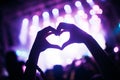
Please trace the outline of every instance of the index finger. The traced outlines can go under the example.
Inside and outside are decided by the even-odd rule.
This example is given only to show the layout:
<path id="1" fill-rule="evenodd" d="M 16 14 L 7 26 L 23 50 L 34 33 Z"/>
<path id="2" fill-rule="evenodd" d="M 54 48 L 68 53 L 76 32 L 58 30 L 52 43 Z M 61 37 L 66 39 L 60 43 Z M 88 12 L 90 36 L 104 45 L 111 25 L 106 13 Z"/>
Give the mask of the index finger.
<path id="1" fill-rule="evenodd" d="M 61 31 L 62 29 L 66 31 L 67 30 L 68 31 L 72 30 L 74 30 L 72 29 L 76 27 L 77 29 L 77 26 L 73 24 L 67 23 L 63 23 L 63 22 L 59 24 L 57 28 L 58 31 Z"/>
<path id="2" fill-rule="evenodd" d="M 61 31 L 59 30 L 63 29 L 69 29 L 69 26 L 68 28 L 69 24 L 65 23 L 64 24 L 63 22 L 59 24 L 57 28 L 57 30 Z"/>
<path id="3" fill-rule="evenodd" d="M 49 26 L 47 27 L 37 33 L 43 36 L 47 36 L 53 33 L 55 33 L 55 31 L 56 31 L 53 27 Z"/>

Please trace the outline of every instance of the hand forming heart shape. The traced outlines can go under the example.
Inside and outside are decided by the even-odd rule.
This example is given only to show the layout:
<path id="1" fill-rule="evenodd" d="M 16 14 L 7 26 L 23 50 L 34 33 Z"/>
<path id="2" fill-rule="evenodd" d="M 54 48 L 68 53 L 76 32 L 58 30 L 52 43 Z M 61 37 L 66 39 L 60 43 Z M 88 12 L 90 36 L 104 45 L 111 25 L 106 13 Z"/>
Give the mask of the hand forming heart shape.
<path id="1" fill-rule="evenodd" d="M 58 27 L 56 28 L 58 29 L 55 29 L 49 26 L 38 32 L 37 36 L 36 37 L 35 41 L 33 45 L 33 47 L 36 47 L 36 49 L 41 49 L 38 51 L 43 51 L 48 48 L 54 48 L 63 49 L 68 45 L 74 43 L 82 43 L 86 42 L 87 38 L 91 36 L 90 35 L 83 31 L 73 24 L 64 23 L 60 23 Z"/>
<path id="2" fill-rule="evenodd" d="M 53 33 L 47 36 L 46 39 L 50 44 L 57 45 L 61 47 L 62 47 L 63 44 L 68 41 L 70 37 L 70 33 L 68 32 L 63 32 L 59 35 L 57 35 L 53 34 Z"/>
<path id="3" fill-rule="evenodd" d="M 51 35 L 50 33 L 47 37 L 46 35 L 46 40 L 47 40 L 49 44 L 53 45 L 57 45 L 63 49 L 64 48 L 68 45 L 72 43 L 85 43 L 85 41 L 86 41 L 89 36 L 90 38 L 90 35 L 85 32 L 84 31 L 80 29 L 76 26 L 74 24 L 60 23 L 56 30 L 54 29 L 56 31 L 51 31 Z"/>

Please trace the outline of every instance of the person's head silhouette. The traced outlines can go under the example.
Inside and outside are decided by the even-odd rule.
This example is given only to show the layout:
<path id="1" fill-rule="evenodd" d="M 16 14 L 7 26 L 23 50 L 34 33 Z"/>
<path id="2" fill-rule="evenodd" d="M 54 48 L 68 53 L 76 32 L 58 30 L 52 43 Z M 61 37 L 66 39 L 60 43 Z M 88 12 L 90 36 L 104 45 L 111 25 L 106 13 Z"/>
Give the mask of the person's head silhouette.
<path id="1" fill-rule="evenodd" d="M 6 52 L 6 66 L 9 76 L 10 80 L 21 80 L 23 76 L 23 72 L 22 67 L 23 64 L 22 63 L 18 61 L 17 56 L 15 51 L 11 50 L 11 51 Z"/>

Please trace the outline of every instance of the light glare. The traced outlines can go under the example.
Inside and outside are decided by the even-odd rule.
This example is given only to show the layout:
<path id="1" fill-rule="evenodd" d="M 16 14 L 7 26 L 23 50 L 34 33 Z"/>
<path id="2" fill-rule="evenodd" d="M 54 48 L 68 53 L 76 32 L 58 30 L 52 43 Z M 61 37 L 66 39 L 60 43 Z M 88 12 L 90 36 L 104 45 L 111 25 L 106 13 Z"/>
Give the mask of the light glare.
<path id="1" fill-rule="evenodd" d="M 19 39 L 22 45 L 25 45 L 27 41 L 27 36 L 28 30 L 29 20 L 27 18 L 23 19 L 23 20 L 20 32 Z"/>
<path id="2" fill-rule="evenodd" d="M 32 25 L 39 26 L 39 16 L 38 15 L 34 15 L 32 19 Z"/>
<path id="3" fill-rule="evenodd" d="M 44 20 L 48 20 L 49 18 L 49 13 L 47 12 L 43 12 L 43 14 L 42 15 Z"/>
<path id="4" fill-rule="evenodd" d="M 77 60 L 75 63 L 76 68 L 77 67 L 81 65 L 82 61 L 81 60 Z"/>
<path id="5" fill-rule="evenodd" d="M 114 51 L 116 54 L 119 50 L 119 47 L 115 46 L 117 47 L 114 47 Z"/>
<path id="6" fill-rule="evenodd" d="M 79 8 L 81 7 L 81 2 L 80 1 L 76 1 L 75 4 L 76 7 Z"/>
<path id="7" fill-rule="evenodd" d="M 93 0 L 86 0 L 87 4 L 88 2 L 90 6 L 93 6 L 94 4 Z"/>
<path id="8" fill-rule="evenodd" d="M 75 22 L 73 18 L 70 14 L 66 14 L 64 18 L 64 22 L 69 23 L 70 23 L 74 24 Z"/>
<path id="9" fill-rule="evenodd" d="M 94 5 L 93 8 L 93 10 L 98 11 L 100 9 L 98 5 Z"/>
<path id="10" fill-rule="evenodd" d="M 93 3 L 93 0 L 86 0 L 86 2 L 91 3 Z"/>
<path id="11" fill-rule="evenodd" d="M 88 12 L 92 15 L 95 15 L 97 13 L 92 9 Z"/>
<path id="12" fill-rule="evenodd" d="M 59 10 L 56 8 L 55 7 L 52 11 L 54 17 L 58 17 L 59 15 Z"/>
<path id="13" fill-rule="evenodd" d="M 71 5 L 66 5 L 65 4 L 64 9 L 66 13 L 71 13 L 72 11 L 71 7 L 69 6 Z"/>

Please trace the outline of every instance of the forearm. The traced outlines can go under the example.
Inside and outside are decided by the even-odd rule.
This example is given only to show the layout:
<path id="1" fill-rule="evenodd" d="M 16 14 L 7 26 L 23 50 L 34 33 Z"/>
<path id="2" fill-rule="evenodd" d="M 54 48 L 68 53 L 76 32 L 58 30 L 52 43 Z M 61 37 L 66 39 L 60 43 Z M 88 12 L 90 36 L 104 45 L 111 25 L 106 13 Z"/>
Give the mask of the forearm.
<path id="1" fill-rule="evenodd" d="M 38 61 L 39 55 L 40 52 L 36 50 L 35 49 L 37 48 L 32 48 L 28 59 L 26 63 L 26 69 L 24 75 L 24 80 L 35 80 L 36 74 L 36 66 Z"/>
<path id="2" fill-rule="evenodd" d="M 88 48 L 90 51 L 92 55 L 96 61 L 103 75 L 106 79 L 112 80 L 116 80 L 115 77 L 116 79 L 118 74 L 117 73 L 117 69 L 113 62 L 111 60 L 108 56 L 106 52 L 102 49 L 96 41 L 97 40 L 95 40 L 91 37 L 89 37 L 87 41 L 85 43 Z"/>

